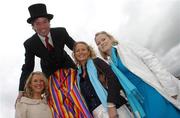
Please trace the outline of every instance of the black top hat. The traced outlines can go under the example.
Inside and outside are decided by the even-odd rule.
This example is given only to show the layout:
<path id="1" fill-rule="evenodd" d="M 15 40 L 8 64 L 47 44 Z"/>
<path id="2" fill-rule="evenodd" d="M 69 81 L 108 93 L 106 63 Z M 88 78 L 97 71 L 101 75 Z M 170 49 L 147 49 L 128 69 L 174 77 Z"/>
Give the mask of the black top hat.
<path id="1" fill-rule="evenodd" d="M 48 14 L 46 9 L 46 5 L 44 4 L 38 3 L 40 4 L 34 4 L 28 7 L 28 9 L 30 13 L 30 15 L 31 17 L 27 19 L 27 22 L 31 24 L 33 20 L 34 21 L 36 18 L 40 17 L 44 17 L 49 19 L 50 21 L 53 17 L 53 15 L 52 14 Z"/>

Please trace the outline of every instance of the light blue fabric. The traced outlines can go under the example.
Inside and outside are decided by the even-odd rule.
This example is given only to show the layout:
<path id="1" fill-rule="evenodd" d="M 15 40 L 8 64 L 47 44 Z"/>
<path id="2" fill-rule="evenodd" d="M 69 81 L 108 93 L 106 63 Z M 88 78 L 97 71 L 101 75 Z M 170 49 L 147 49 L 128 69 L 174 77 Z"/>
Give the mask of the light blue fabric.
<path id="1" fill-rule="evenodd" d="M 128 101 L 133 111 L 136 118 L 143 118 L 145 117 L 145 113 L 141 105 L 142 101 L 143 101 L 143 97 L 142 96 L 137 89 L 128 79 L 117 67 L 118 65 L 118 59 L 116 55 L 115 48 L 112 48 L 111 53 L 111 58 L 112 62 L 110 64 L 113 71 L 116 75 L 117 76 L 119 81 L 124 89 L 125 92 L 128 99 Z"/>
<path id="2" fill-rule="evenodd" d="M 116 57 L 118 58 L 117 63 L 116 62 L 118 68 L 129 80 L 136 87 L 143 97 L 144 98 L 142 104 L 142 106 L 146 114 L 145 118 L 180 118 L 180 110 L 179 110 L 168 101 L 162 96 L 152 87 L 146 83 L 140 78 L 127 69 L 123 64 L 120 59 L 120 57 Z"/>
<path id="3" fill-rule="evenodd" d="M 99 98 L 102 104 L 107 111 L 107 92 L 100 82 L 98 78 L 97 70 L 92 59 L 88 59 L 87 64 L 87 71 L 90 81 L 92 84 L 95 90 L 95 91 Z M 79 74 L 83 72 L 82 71 L 80 67 L 78 69 L 77 80 L 78 78 L 78 86 L 80 89 L 80 79 Z"/>

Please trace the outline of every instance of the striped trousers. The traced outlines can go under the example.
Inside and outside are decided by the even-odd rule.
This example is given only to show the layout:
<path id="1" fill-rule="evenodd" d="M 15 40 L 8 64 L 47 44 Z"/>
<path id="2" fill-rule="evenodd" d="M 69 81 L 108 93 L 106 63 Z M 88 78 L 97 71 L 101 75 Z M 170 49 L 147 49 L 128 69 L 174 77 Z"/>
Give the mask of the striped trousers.
<path id="1" fill-rule="evenodd" d="M 53 73 L 48 79 L 48 87 L 50 96 L 48 102 L 49 105 L 51 109 L 53 116 L 53 118 L 92 118 L 92 117 L 85 103 L 84 99 L 83 99 L 77 86 L 76 72 L 77 71 L 71 68 L 69 69 L 60 69 Z"/>

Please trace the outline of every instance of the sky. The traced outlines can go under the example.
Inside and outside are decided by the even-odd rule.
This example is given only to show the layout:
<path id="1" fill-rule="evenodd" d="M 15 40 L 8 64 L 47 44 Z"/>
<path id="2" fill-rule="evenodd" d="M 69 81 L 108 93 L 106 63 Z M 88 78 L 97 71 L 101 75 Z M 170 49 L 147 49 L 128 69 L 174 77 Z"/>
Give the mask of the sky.
<path id="1" fill-rule="evenodd" d="M 15 1 L 7 0 L 0 3 L 0 12 L 1 16 L 0 23 L 1 35 L 0 42 L 1 40 L 0 52 L 1 56 L 0 61 L 0 75 L 1 79 L 0 86 L 0 118 L 13 118 L 15 110 L 14 105 L 18 92 L 19 79 L 21 72 L 21 67 L 24 62 L 24 51 L 23 42 L 34 33 L 31 26 L 26 21 L 30 16 L 28 10 L 28 6 L 35 3 L 46 3 L 48 13 L 55 15 L 51 22 L 51 27 L 65 27 L 73 39 L 77 41 L 84 41 L 93 46 L 96 51 L 97 49 L 94 40 L 95 33 L 104 30 L 114 35 L 116 39 L 129 40 L 147 48 L 153 52 L 154 52 L 168 70 L 175 76 L 180 76 L 180 63 L 177 61 L 180 60 L 180 15 L 180 0 L 31 0 L 27 1 L 21 0 Z M 36 65 L 35 70 L 39 70 L 39 59 L 36 59 Z M 71 56 L 71 52 L 68 49 L 68 51 Z"/>

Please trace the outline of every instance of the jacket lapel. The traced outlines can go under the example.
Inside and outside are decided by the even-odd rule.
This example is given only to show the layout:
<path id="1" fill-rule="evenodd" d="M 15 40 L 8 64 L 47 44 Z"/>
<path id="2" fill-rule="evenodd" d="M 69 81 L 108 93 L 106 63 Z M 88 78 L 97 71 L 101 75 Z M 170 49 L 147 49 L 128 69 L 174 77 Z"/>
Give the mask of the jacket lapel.
<path id="1" fill-rule="evenodd" d="M 33 44 L 34 46 L 33 47 L 35 50 L 37 56 L 40 57 L 47 55 L 48 53 L 47 54 L 48 51 L 44 44 L 43 44 L 41 40 L 37 34 L 35 34 L 33 38 Z"/>

